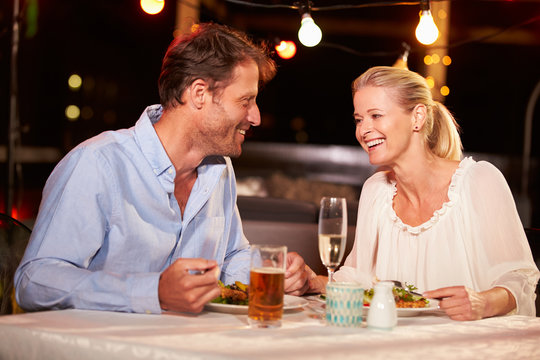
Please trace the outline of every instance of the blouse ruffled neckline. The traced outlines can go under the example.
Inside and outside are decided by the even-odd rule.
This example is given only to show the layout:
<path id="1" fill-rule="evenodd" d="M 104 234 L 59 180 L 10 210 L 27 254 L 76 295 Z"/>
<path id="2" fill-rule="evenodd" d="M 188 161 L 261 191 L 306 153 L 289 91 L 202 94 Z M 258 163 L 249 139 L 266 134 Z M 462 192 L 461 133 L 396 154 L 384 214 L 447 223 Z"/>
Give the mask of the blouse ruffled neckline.
<path id="1" fill-rule="evenodd" d="M 440 209 L 436 210 L 430 219 L 424 223 L 417 226 L 411 226 L 402 222 L 402 221 L 397 215 L 392 205 L 393 199 L 397 193 L 396 181 L 394 180 L 390 181 L 389 206 L 390 214 L 391 218 L 400 229 L 405 230 L 414 235 L 416 235 L 430 228 L 439 221 L 439 220 L 456 202 L 458 198 L 458 187 L 461 180 L 467 169 L 474 161 L 471 156 L 462 159 L 458 167 L 452 176 L 447 195 L 448 195 L 449 201 L 445 202 Z"/>

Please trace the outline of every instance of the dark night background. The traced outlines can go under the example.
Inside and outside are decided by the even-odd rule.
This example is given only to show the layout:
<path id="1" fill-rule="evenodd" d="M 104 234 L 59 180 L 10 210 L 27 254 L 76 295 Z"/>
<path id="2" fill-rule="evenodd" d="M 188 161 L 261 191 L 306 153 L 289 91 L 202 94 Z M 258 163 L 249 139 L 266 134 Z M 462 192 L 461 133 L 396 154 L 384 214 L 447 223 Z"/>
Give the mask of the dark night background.
<path id="1" fill-rule="evenodd" d="M 38 33 L 29 39 L 25 35 L 26 24 L 23 18 L 18 65 L 20 116 L 23 146 L 44 146 L 58 148 L 63 154 L 83 140 L 105 130 L 132 126 L 146 106 L 158 102 L 157 83 L 162 57 L 174 34 L 176 2 L 168 0 L 162 13 L 153 16 L 143 13 L 137 0 L 39 0 Z M 300 21 L 298 11 L 291 9 L 263 9 L 220 1 L 202 1 L 201 21 L 217 21 L 245 30 L 257 40 L 273 41 L 278 38 L 297 41 L 298 51 L 292 60 L 275 59 L 280 67 L 276 78 L 261 91 L 258 101 L 263 119 L 262 126 L 254 130 L 249 141 L 298 143 L 297 132 L 302 131 L 308 136 L 299 140 L 311 144 L 357 145 L 352 120 L 351 81 L 370 66 L 392 65 L 400 53 L 403 40 L 412 46 L 408 68 L 423 74 L 423 58 L 427 50 L 414 40 L 414 29 L 418 20 L 418 6 L 395 6 L 312 12 L 312 16 L 323 30 L 323 43 L 315 48 L 306 48 L 299 44 L 296 35 Z M 448 68 L 447 78 L 450 94 L 444 102 L 460 122 L 465 151 L 511 156 L 520 161 L 523 145 L 524 120 L 527 102 L 540 77 L 540 1 L 468 1 L 451 1 L 449 54 L 453 62 Z M 0 145 L 6 145 L 9 113 L 9 92 L 12 1 L 2 1 L 0 11 Z M 24 165 L 24 191 L 39 193 L 54 164 Z M 94 112 L 89 118 L 71 122 L 64 115 L 65 106 L 73 103 L 80 107 L 91 106 Z M 81 75 L 84 81 L 93 80 L 94 86 L 75 92 L 68 90 L 67 79 L 72 72 Z M 333 4 L 361 4 L 367 1 L 322 1 L 314 1 L 314 7 Z M 540 105 L 535 105 L 533 133 L 539 133 Z M 379 23 L 382 30 L 350 31 L 357 24 L 361 30 Z M 484 41 L 472 41 L 480 35 L 502 32 Z M 533 139 L 532 154 L 537 160 L 540 146 Z M 264 1 L 258 3 L 291 5 L 292 1 Z M 1 185 L 5 187 L 5 163 L 3 163 Z"/>

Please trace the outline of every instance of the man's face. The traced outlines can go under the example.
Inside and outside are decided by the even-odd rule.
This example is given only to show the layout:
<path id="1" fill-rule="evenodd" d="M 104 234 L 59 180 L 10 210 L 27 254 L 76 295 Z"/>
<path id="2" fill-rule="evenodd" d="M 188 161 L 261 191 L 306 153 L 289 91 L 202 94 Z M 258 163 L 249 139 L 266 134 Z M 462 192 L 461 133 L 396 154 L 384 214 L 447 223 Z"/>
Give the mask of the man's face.
<path id="1" fill-rule="evenodd" d="M 256 102 L 259 76 L 258 67 L 254 61 L 250 60 L 239 65 L 234 69 L 231 83 L 219 92 L 214 94 L 208 105 L 202 128 L 202 139 L 207 155 L 219 155 L 237 157 L 241 154 L 241 146 L 244 141 L 245 135 L 250 126 L 258 126 L 260 122 L 260 114 Z"/>

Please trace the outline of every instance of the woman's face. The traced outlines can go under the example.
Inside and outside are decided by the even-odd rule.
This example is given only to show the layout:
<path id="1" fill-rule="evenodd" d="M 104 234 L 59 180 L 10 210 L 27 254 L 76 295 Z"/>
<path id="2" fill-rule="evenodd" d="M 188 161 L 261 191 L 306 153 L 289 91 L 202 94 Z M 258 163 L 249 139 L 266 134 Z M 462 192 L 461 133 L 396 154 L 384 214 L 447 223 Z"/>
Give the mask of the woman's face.
<path id="1" fill-rule="evenodd" d="M 406 154 L 410 147 L 413 131 L 414 121 L 412 112 L 404 110 L 394 101 L 391 90 L 387 90 L 381 87 L 368 86 L 360 89 L 355 93 L 353 98 L 354 110 L 354 116 L 356 124 L 356 137 L 359 143 L 369 155 L 370 163 L 374 165 L 391 165 L 396 163 L 398 159 Z"/>

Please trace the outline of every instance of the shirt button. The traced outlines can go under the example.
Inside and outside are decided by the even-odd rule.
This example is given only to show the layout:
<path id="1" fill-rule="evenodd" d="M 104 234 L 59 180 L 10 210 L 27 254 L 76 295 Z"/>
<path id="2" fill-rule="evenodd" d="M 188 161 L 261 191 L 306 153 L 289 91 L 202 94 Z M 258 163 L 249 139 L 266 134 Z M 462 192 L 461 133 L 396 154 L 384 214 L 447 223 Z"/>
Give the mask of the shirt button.
<path id="1" fill-rule="evenodd" d="M 170 168 L 168 171 L 169 174 L 172 174 L 173 172 L 172 168 L 171 170 Z"/>

